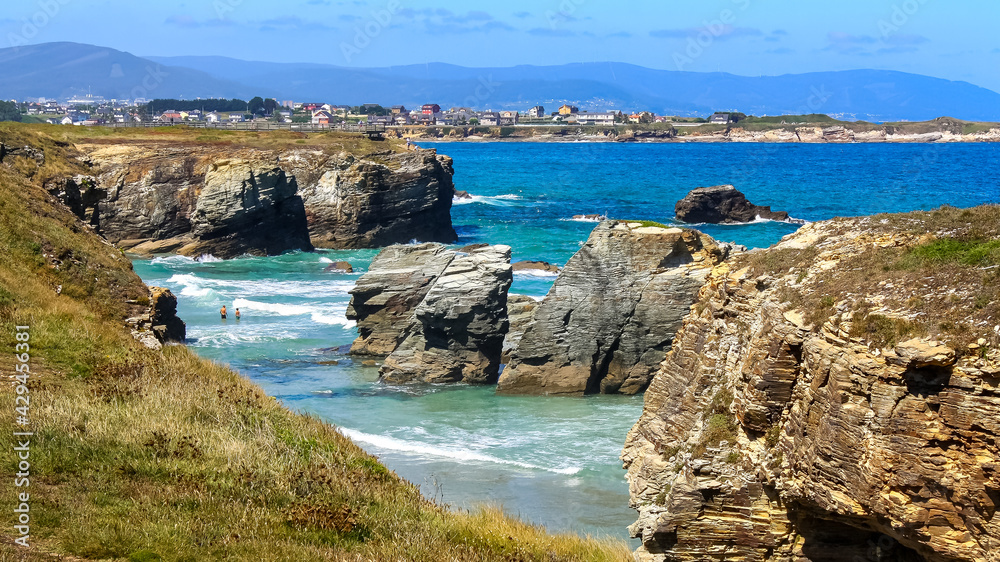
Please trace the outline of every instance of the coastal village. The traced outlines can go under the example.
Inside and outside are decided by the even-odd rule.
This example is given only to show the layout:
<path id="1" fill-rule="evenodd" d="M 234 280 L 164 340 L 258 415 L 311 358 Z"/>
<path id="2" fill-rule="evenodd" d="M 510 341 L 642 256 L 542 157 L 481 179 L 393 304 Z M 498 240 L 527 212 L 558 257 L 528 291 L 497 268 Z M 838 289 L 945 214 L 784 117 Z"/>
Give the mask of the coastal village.
<path id="1" fill-rule="evenodd" d="M 89 126 L 149 126 L 187 124 L 222 126 L 229 124 L 258 123 L 297 125 L 307 124 L 313 127 L 335 127 L 359 125 L 404 126 L 465 126 L 506 127 L 522 125 L 580 125 L 613 126 L 617 124 L 653 124 L 657 123 L 726 124 L 737 122 L 744 114 L 733 112 L 717 112 L 701 117 L 684 117 L 660 115 L 647 111 L 626 112 L 613 110 L 597 111 L 582 110 L 576 105 L 564 104 L 549 112 L 542 104 L 521 110 L 509 109 L 497 111 L 460 107 L 443 108 L 438 103 L 427 103 L 417 107 L 368 103 L 357 106 L 342 105 L 320 102 L 300 102 L 255 98 L 249 102 L 238 100 L 107 100 L 100 98 L 82 97 L 62 101 L 40 98 L 11 102 L 16 104 L 24 122 Z M 217 106 L 219 101 L 235 105 L 247 104 L 245 110 L 213 111 L 194 106 Z M 175 102 L 172 107 L 163 107 L 166 103 Z"/>

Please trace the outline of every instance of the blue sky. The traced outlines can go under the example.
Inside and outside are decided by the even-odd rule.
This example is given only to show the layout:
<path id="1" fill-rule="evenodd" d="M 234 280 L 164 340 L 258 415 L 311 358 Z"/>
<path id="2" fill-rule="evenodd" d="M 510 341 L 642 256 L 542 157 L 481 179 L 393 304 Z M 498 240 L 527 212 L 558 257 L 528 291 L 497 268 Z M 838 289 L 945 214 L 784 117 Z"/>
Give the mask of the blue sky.
<path id="1" fill-rule="evenodd" d="M 279 62 L 316 62 L 359 67 L 444 62 L 468 66 L 503 66 L 604 61 L 626 62 L 654 68 L 755 75 L 869 68 L 898 70 L 969 82 L 1000 92 L 1000 36 L 995 27 L 1000 18 L 1000 2 L 927 0 L 846 0 L 819 2 L 800 0 L 669 0 L 622 2 L 599 0 L 509 0 L 501 2 L 463 2 L 455 0 L 292 0 L 286 3 L 258 0 L 166 0 L 150 3 L 127 0 L 32 0 L 6 4 L 0 16 L 0 42 L 7 47 L 13 42 L 74 41 L 112 47 L 140 55 L 214 55 Z"/>

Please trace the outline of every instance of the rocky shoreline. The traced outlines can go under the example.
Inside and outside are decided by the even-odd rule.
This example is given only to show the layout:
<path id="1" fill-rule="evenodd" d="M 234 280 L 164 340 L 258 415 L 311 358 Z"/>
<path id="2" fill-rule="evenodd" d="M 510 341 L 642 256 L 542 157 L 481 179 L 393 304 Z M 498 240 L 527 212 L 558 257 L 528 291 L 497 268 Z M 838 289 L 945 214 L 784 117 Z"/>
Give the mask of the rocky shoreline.
<path id="1" fill-rule="evenodd" d="M 996 303 L 975 295 L 992 295 L 990 270 L 939 262 L 913 262 L 927 248 L 947 247 L 953 239 L 990 241 L 996 237 L 997 206 L 828 221 L 807 225 L 772 248 L 748 253 L 715 267 L 648 390 L 641 419 L 630 432 L 621 457 L 628 472 L 632 505 L 640 514 L 630 532 L 643 540 L 635 559 L 642 562 L 702 560 L 869 560 L 874 547 L 880 560 L 994 560 L 1000 546 L 1000 531 L 993 516 L 1000 506 L 1000 472 L 998 464 L 1000 354 Z"/>
<path id="2" fill-rule="evenodd" d="M 503 127 L 437 127 L 421 128 L 413 127 L 395 130 L 397 137 L 426 142 L 543 142 L 568 143 L 591 142 L 670 143 L 803 143 L 807 144 L 872 143 L 904 144 L 911 143 L 969 143 L 1000 142 L 1000 124 L 974 124 L 946 118 L 942 118 L 929 122 L 880 125 L 870 123 L 812 124 L 792 125 L 776 124 L 772 126 L 750 125 L 714 125 L 663 127 L 656 126 L 644 127 L 621 125 L 614 127 L 573 127 L 556 125 Z"/>

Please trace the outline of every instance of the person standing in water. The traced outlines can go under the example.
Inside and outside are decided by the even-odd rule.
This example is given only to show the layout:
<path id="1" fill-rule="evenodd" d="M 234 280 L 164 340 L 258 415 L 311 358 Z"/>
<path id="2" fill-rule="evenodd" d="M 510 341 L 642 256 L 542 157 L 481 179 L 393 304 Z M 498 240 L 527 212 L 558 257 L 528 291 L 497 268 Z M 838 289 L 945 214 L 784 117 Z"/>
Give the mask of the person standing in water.
<path id="1" fill-rule="evenodd" d="M 235 311 L 235 316 L 236 320 L 240 320 L 241 316 L 241 314 L 239 308 L 236 308 Z"/>
<path id="2" fill-rule="evenodd" d="M 221 315 L 221 319 L 224 320 L 227 318 L 227 312 L 226 307 L 224 304 L 220 310 Z"/>

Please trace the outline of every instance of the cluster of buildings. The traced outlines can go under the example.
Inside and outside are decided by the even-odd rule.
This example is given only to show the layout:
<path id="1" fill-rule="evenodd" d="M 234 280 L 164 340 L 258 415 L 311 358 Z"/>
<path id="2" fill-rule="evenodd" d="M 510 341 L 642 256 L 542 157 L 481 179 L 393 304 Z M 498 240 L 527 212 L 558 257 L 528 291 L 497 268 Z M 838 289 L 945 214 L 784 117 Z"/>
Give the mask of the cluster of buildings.
<path id="1" fill-rule="evenodd" d="M 559 124 L 612 126 L 618 123 L 650 124 L 672 122 L 673 118 L 646 112 L 628 114 L 620 111 L 581 111 L 578 107 L 567 104 L 548 114 L 542 105 L 537 105 L 524 112 L 510 110 L 496 111 L 482 111 L 464 107 L 443 108 L 438 104 L 432 103 L 409 109 L 402 105 L 384 107 L 378 104 L 364 104 L 356 107 L 323 103 L 296 103 L 284 100 L 267 119 L 273 122 L 294 123 L 308 123 L 319 126 L 361 123 L 389 126 L 512 126 L 520 124 Z M 206 123 L 210 124 L 239 123 L 265 118 L 242 111 L 222 112 L 196 110 L 169 110 L 150 115 L 146 109 L 147 100 L 142 99 L 121 101 L 87 97 L 61 103 L 53 100 L 40 99 L 21 103 L 22 112 L 55 124 L 96 125 L 138 123 L 158 123 L 166 125 L 188 123 Z M 715 113 L 706 122 L 727 124 L 735 121 L 735 114 Z"/>

